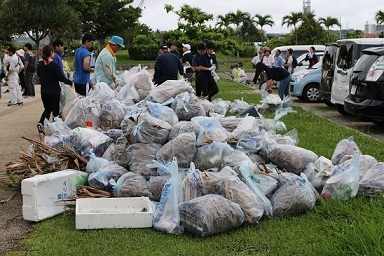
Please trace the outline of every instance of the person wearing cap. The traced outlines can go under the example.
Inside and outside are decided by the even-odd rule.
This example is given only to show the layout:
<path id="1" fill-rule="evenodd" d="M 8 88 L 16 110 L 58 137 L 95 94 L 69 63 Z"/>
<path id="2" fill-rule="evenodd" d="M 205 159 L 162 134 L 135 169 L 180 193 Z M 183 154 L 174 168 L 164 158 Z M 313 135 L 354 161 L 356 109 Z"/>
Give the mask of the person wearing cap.
<path id="1" fill-rule="evenodd" d="M 183 66 L 181 62 L 177 56 L 173 54 L 168 51 L 168 47 L 165 45 L 160 45 L 159 47 L 159 51 L 160 55 L 157 58 L 155 63 L 154 78 L 154 84 L 158 86 L 168 80 L 177 80 L 178 78 L 178 73 L 180 73 L 180 75 L 184 75 L 184 71 Z"/>
<path id="2" fill-rule="evenodd" d="M 201 55 L 199 65 L 201 75 L 202 89 L 202 96 L 206 97 L 210 102 L 212 98 L 212 97 L 219 92 L 218 87 L 214 78 L 213 75 L 218 67 L 216 58 L 214 52 L 215 48 L 215 44 L 212 42 L 208 42 L 206 45 L 206 51 L 205 53 Z"/>
<path id="3" fill-rule="evenodd" d="M 180 58 L 180 52 L 177 50 L 177 46 L 173 41 L 170 46 L 170 53 L 171 53 L 175 55 L 179 58 Z"/>
<path id="4" fill-rule="evenodd" d="M 273 67 L 274 65 L 274 58 L 271 54 L 271 51 L 269 47 L 264 47 L 264 56 L 262 58 L 262 63 L 269 67 Z M 264 71 L 260 76 L 260 85 L 259 89 L 261 89 L 261 86 L 268 80 Z"/>
<path id="5" fill-rule="evenodd" d="M 293 65 L 292 67 L 293 59 L 293 49 L 289 48 L 288 50 L 287 48 L 286 57 L 287 55 L 284 65 L 283 65 L 286 70 L 291 74 L 294 72 Z"/>
<path id="6" fill-rule="evenodd" d="M 10 94 L 10 100 L 7 106 L 22 105 L 23 105 L 21 91 L 19 85 L 19 78 L 18 74 L 23 70 L 24 66 L 21 61 L 19 57 L 17 56 L 16 51 L 14 47 L 10 47 L 8 48 L 9 62 L 8 69 L 8 73 L 5 78 L 6 81 L 8 81 L 8 87 Z"/>
<path id="7" fill-rule="evenodd" d="M 202 92 L 202 86 L 199 63 L 201 55 L 205 53 L 206 49 L 206 48 L 205 44 L 201 43 L 197 46 L 197 52 L 193 57 L 192 62 L 192 66 L 193 70 L 195 73 L 195 86 L 196 96 L 200 97 Z"/>
<path id="8" fill-rule="evenodd" d="M 183 50 L 182 63 L 184 68 L 185 78 L 189 80 L 190 81 L 193 75 L 192 63 L 193 57 L 193 56 L 191 52 L 191 46 L 188 44 L 182 44 L 183 48 Z"/>
<path id="9" fill-rule="evenodd" d="M 74 81 L 75 91 L 81 95 L 86 96 L 88 91 L 89 91 L 90 75 L 95 70 L 90 65 L 91 54 L 89 50 L 92 46 L 95 40 L 94 36 L 91 34 L 84 34 L 82 38 L 82 45 L 78 48 L 77 48 L 75 52 L 73 65 L 75 69 L 74 78 L 73 76 Z"/>
<path id="10" fill-rule="evenodd" d="M 101 51 L 96 60 L 95 67 L 94 75 L 91 81 L 95 84 L 99 82 L 104 82 L 110 86 L 111 88 L 115 88 L 116 84 L 116 79 L 119 73 L 116 69 L 116 54 L 121 48 L 125 48 L 123 38 L 115 35 L 109 41 L 106 47 Z"/>
<path id="11" fill-rule="evenodd" d="M 25 77 L 23 72 L 19 72 L 18 77 L 19 75 L 19 83 L 21 87 L 21 89 L 24 93 L 25 92 L 26 86 L 25 81 Z M 16 51 L 17 57 L 18 55 L 22 63 L 22 68 L 24 68 L 24 61 L 25 51 L 22 49 L 20 49 Z M 24 94 L 21 95 L 24 96 Z"/>
<path id="12" fill-rule="evenodd" d="M 290 73 L 285 69 L 281 67 L 269 67 L 263 63 L 260 62 L 256 64 L 256 69 L 257 73 L 265 72 L 267 79 L 266 84 L 267 82 L 267 85 L 266 90 L 270 93 L 272 92 L 273 80 L 278 81 L 280 81 L 280 85 L 278 89 L 278 94 L 283 101 L 284 96 L 288 96 L 289 94 Z"/>

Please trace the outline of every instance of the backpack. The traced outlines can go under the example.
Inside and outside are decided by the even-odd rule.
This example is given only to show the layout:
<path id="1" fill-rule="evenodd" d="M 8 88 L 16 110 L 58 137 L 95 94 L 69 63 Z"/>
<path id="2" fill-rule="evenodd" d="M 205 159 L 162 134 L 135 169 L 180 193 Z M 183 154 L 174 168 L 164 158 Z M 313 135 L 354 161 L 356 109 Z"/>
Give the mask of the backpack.
<path id="1" fill-rule="evenodd" d="M 292 67 L 293 69 L 297 67 L 298 61 L 297 63 L 297 59 L 293 54 L 292 56 L 293 60 L 292 63 Z"/>

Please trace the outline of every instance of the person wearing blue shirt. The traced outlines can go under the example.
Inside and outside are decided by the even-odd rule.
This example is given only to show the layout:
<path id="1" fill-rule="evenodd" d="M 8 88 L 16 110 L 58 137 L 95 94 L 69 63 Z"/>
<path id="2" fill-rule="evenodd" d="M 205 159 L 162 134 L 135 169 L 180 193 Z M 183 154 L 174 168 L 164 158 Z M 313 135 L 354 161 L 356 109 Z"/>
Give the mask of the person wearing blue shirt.
<path id="1" fill-rule="evenodd" d="M 57 63 L 59 66 L 59 67 L 63 74 L 64 74 L 64 69 L 62 61 L 62 56 L 64 53 L 64 44 L 62 40 L 58 39 L 57 39 L 53 41 L 52 45 L 54 49 L 54 56 L 53 61 Z"/>
<path id="2" fill-rule="evenodd" d="M 278 48 L 275 53 L 274 60 L 274 66 L 277 67 L 284 67 L 284 60 L 282 56 L 281 57 L 281 52 Z"/>
<path id="3" fill-rule="evenodd" d="M 74 58 L 75 57 L 73 65 L 75 68 L 74 78 L 75 90 L 78 94 L 85 96 L 89 90 L 90 76 L 91 72 L 94 72 L 94 68 L 90 67 L 91 52 L 88 50 L 92 47 L 95 40 L 94 36 L 91 34 L 85 34 L 82 39 L 82 45 L 76 49 Z"/>

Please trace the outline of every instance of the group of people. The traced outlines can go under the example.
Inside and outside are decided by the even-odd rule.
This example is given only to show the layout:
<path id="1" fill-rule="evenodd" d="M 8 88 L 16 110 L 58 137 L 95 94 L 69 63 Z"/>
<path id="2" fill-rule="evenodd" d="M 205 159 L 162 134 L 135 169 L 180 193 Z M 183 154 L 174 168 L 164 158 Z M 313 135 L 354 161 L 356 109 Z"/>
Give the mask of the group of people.
<path id="1" fill-rule="evenodd" d="M 191 50 L 191 46 L 188 44 L 182 44 L 183 48 L 183 53 L 181 61 L 180 59 L 180 55 L 175 44 L 173 42 L 170 46 L 172 50 L 169 50 L 167 45 L 160 45 L 159 50 L 159 55 L 156 60 L 154 74 L 154 83 L 157 87 L 168 80 L 178 80 L 182 76 L 190 80 L 193 73 L 194 75 L 196 88 L 196 96 L 205 98 L 211 101 L 212 97 L 219 92 L 215 77 L 215 71 L 218 67 L 218 66 L 215 54 L 215 44 L 212 42 L 205 42 L 197 45 L 197 49 L 196 54 L 192 55 Z"/>
<path id="2" fill-rule="evenodd" d="M 75 50 L 73 66 L 75 70 L 72 82 L 68 73 L 70 69 L 65 57 L 63 61 L 64 45 L 63 40 L 57 39 L 50 45 L 45 45 L 42 49 L 42 58 L 39 62 L 37 69 L 37 74 L 40 79 L 41 89 L 41 98 L 43 103 L 44 109 L 37 126 L 39 132 L 40 140 L 43 141 L 45 133 L 44 128 L 44 120 L 50 118 L 51 114 L 55 117 L 59 116 L 60 106 L 60 99 L 61 89 L 60 82 L 70 85 L 74 84 L 75 91 L 80 95 L 86 96 L 92 85 L 100 82 L 104 82 L 113 88 L 115 87 L 116 79 L 118 72 L 116 69 L 116 53 L 122 48 L 124 48 L 124 40 L 118 36 L 112 36 L 105 48 L 101 51 L 96 60 L 93 51 L 93 44 L 96 38 L 91 34 L 85 34 L 82 38 L 82 45 Z"/>
<path id="3" fill-rule="evenodd" d="M 271 51 L 269 47 L 265 47 L 260 49 L 258 53 L 251 61 L 252 65 L 256 68 L 255 75 L 252 81 L 255 85 L 260 76 L 260 89 L 263 84 L 266 83 L 266 89 L 268 92 L 272 92 L 273 81 L 277 81 L 278 90 L 278 94 L 281 99 L 289 95 L 289 86 L 291 78 L 291 74 L 294 72 L 293 57 L 293 51 L 290 47 L 286 53 L 286 60 L 281 55 L 281 51 L 277 49 L 274 56 L 271 55 Z M 318 60 L 315 51 L 315 47 L 310 47 L 307 55 L 306 56 L 305 60 L 309 60 L 309 68 L 316 64 Z"/>
<path id="4" fill-rule="evenodd" d="M 26 43 L 23 48 L 18 50 L 10 44 L 5 44 L 5 51 L 3 55 L 2 62 L 2 69 L 4 76 L 4 82 L 8 87 L 5 93 L 10 92 L 10 99 L 7 106 L 23 105 L 23 97 L 35 97 L 35 88 L 33 80 L 33 74 L 35 71 L 35 65 L 36 59 L 35 55 L 32 51 L 32 46 L 30 43 Z M 1 90 L 0 92 L 0 98 L 1 96 Z"/>

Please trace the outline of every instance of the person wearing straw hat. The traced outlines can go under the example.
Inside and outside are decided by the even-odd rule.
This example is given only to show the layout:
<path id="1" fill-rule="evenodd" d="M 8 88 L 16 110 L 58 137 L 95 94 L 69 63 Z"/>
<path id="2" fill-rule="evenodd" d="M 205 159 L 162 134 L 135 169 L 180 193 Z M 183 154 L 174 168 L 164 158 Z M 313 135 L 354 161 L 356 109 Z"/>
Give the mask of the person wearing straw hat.
<path id="1" fill-rule="evenodd" d="M 113 36 L 109 41 L 106 47 L 101 51 L 96 60 L 95 67 L 94 75 L 91 81 L 95 84 L 99 82 L 104 82 L 112 88 L 114 88 L 116 82 L 116 78 L 118 74 L 116 67 L 116 54 L 120 49 L 125 47 L 123 38 L 117 36 Z"/>

